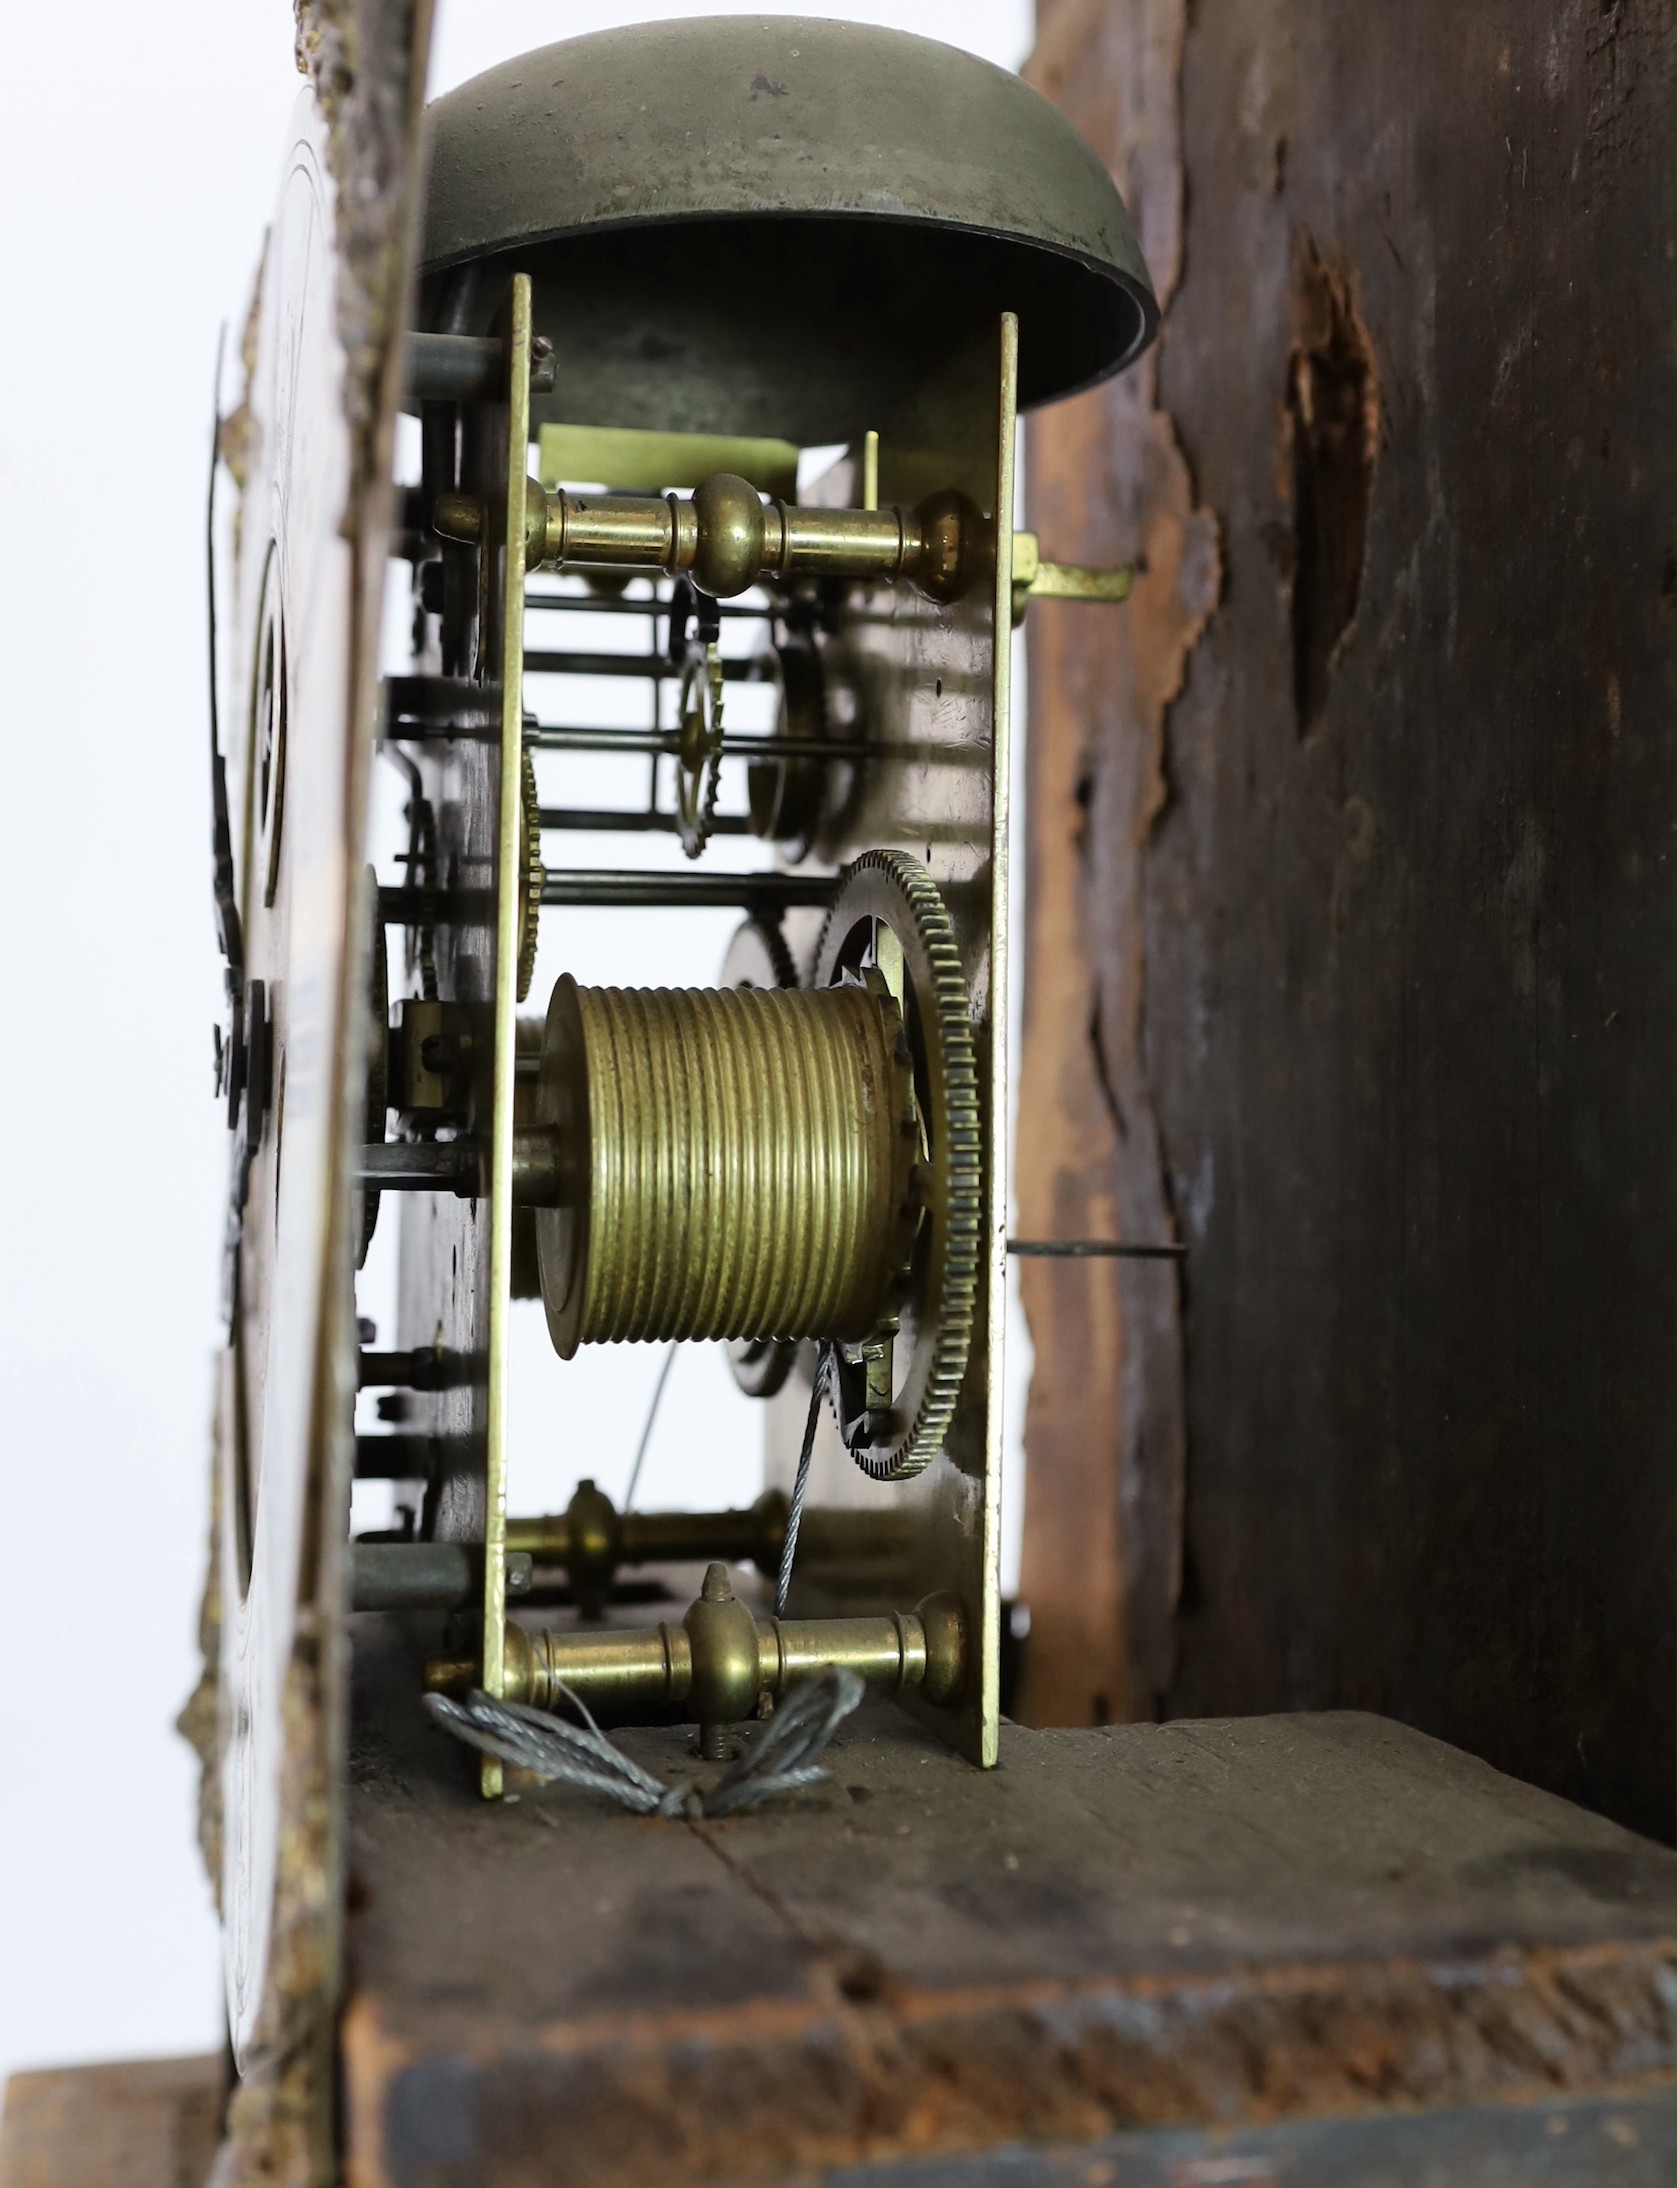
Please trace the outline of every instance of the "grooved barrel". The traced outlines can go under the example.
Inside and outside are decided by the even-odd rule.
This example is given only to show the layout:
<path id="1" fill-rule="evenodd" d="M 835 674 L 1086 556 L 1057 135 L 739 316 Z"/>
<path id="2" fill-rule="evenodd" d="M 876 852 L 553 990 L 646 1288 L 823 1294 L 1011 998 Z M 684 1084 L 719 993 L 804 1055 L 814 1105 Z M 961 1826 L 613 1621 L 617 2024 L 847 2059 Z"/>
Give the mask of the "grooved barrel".
<path id="1" fill-rule="evenodd" d="M 866 1335 L 879 1315 L 912 1236 L 911 1180 L 917 1140 L 910 1069 L 896 1005 L 875 988 L 679 990 L 588 989 L 562 978 L 549 1005 L 538 1107 L 560 1146 L 560 1205 L 538 1211 L 542 1288 L 555 1347 L 568 1358 L 581 1342 Z"/>

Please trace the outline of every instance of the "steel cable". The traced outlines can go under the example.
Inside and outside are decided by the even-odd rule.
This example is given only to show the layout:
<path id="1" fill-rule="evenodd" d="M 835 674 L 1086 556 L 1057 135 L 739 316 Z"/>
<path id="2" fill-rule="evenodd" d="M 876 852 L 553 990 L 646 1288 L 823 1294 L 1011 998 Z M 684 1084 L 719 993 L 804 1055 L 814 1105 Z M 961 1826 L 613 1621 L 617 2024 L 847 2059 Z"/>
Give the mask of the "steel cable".
<path id="1" fill-rule="evenodd" d="M 557 1780 L 600 1794 L 633 1813 L 673 1819 L 700 1820 L 754 1809 L 774 1797 L 825 1782 L 830 1774 L 815 1761 L 862 1698 L 865 1683 L 847 1667 L 830 1667 L 793 1689 L 746 1752 L 708 1789 L 666 1786 L 603 1734 L 585 1704 L 568 1686 L 559 1690 L 586 1722 L 579 1727 L 543 1711 L 472 1691 L 462 1703 L 437 1693 L 425 1696 L 425 1707 L 437 1724 L 468 1745 L 547 1780 Z"/>

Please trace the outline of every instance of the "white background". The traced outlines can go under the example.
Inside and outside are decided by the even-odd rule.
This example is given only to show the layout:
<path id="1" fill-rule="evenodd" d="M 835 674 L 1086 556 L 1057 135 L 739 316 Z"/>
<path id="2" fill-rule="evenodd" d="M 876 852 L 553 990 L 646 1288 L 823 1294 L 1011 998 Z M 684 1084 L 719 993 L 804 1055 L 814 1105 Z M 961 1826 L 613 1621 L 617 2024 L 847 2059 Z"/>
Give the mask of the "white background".
<path id="1" fill-rule="evenodd" d="M 226 1150 L 212 1093 L 211 1028 L 220 1007 L 210 894 L 202 516 L 217 328 L 242 317 L 297 86 L 286 0 L 180 0 L 168 13 L 108 0 L 7 14 L 7 124 L 0 136 L 0 259 L 10 303 L 0 321 L 0 717 L 5 743 L 0 942 L 5 967 L 0 1282 L 0 1560 L 10 1675 L 0 1703 L 0 2076 L 24 2065 L 214 2049 L 222 2029 L 217 1934 L 193 1836 L 197 1765 L 170 1727 L 197 1674 L 194 1626 L 205 1553 L 208 1400 Z M 441 0 L 431 91 L 553 38 L 654 16 L 718 13 L 717 6 Z M 937 36 L 1016 67 L 1031 41 L 1030 0 L 853 1 L 840 8 L 758 6 L 748 12 L 840 14 Z M 692 1436 L 733 1421 L 711 1352 L 679 1356 L 641 1501 L 687 1500 Z M 622 1406 L 594 1466 L 543 1465 L 540 1317 L 521 1332 L 517 1434 L 531 1458 L 521 1501 L 561 1494 L 581 1470 L 620 1490 L 639 1422 L 639 1399 Z M 708 979 L 715 952 L 709 933 L 692 939 Z"/>

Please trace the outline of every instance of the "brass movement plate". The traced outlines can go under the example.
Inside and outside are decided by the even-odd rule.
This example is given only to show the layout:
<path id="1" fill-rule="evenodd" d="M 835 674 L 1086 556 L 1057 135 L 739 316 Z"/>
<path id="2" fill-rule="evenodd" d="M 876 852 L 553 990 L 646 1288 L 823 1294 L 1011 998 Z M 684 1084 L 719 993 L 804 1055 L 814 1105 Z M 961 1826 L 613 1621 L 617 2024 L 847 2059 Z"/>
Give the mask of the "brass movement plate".
<path id="1" fill-rule="evenodd" d="M 503 327 L 508 370 L 503 483 L 499 497 L 500 537 L 493 552 L 498 598 L 499 680 L 502 696 L 498 789 L 489 1235 L 489 1276 L 482 1654 L 482 1689 L 497 1699 L 504 1691 L 505 1556 L 507 1445 L 508 1318 L 511 1310 L 512 1186 L 517 980 L 520 945 L 519 837 L 521 792 L 525 550 L 525 485 L 528 461 L 532 314 L 529 276 L 517 273 L 512 280 Z M 490 1798 L 502 1792 L 502 1765 L 486 1756 L 481 1767 L 482 1791 Z"/>
<path id="2" fill-rule="evenodd" d="M 865 757 L 834 758 L 807 867 L 835 872 L 865 850 L 900 848 L 925 864 L 946 900 L 965 978 L 984 1122 L 981 1276 L 972 1350 L 945 1448 L 915 1480 L 886 1485 L 863 1476 L 827 1414 L 820 1419 L 810 1493 L 811 1543 L 852 1540 L 856 1556 L 811 1556 L 794 1577 L 794 1617 L 906 1611 L 932 1594 L 958 1597 L 967 1626 L 970 1674 L 953 1704 L 909 1703 L 927 1727 L 976 1764 L 995 1763 L 999 1714 L 999 1511 L 1005 1288 L 1008 789 L 1017 323 L 1007 314 L 883 419 L 877 444 L 877 497 L 884 506 L 954 487 L 976 504 L 996 545 L 985 582 L 944 606 L 901 584 L 855 582 L 825 598 L 820 654 L 831 709 Z M 514 1078 L 518 775 L 521 747 L 530 283 L 514 276 L 500 324 L 510 357 L 508 402 L 480 413 L 461 483 L 487 509 L 477 676 L 499 684 L 500 744 L 434 743 L 417 755 L 454 875 L 474 885 L 483 913 L 461 908 L 437 943 L 443 995 L 480 1011 L 486 1034 L 473 1111 L 489 1137 L 489 1190 L 483 1206 L 419 1201 L 403 1209 L 401 1344 L 442 1343 L 474 1360 L 470 1389 L 412 1395 L 417 1414 L 441 1440 L 441 1487 L 430 1499 L 433 1532 L 486 1545 L 480 1683 L 493 1695 L 504 1688 L 507 1316 L 510 1312 L 512 1111 Z M 668 481 L 724 452 L 741 464 L 755 459 L 738 441 L 703 447 L 682 436 L 576 436 L 566 443 L 544 433 L 542 470 Z M 809 1398 L 797 1375 L 762 1415 L 770 1480 L 789 1487 Z M 822 915 L 792 915 L 789 932 L 807 976 Z M 499 1766 L 487 1764 L 483 1791 L 501 1790 Z M 854 502 L 855 466 L 846 468 L 844 503 Z"/>
<path id="3" fill-rule="evenodd" d="M 999 1721 L 999 1514 L 1005 1294 L 1008 753 L 1012 610 L 1012 538 L 1017 322 L 1007 314 L 983 341 L 970 344 L 880 427 L 879 502 L 913 501 L 936 484 L 965 490 L 994 524 L 1000 544 L 992 583 L 943 608 L 901 587 L 854 587 L 823 650 L 835 718 L 883 749 L 860 766 L 814 846 L 817 860 L 836 869 L 866 848 L 898 846 L 924 861 L 947 901 L 965 970 L 984 1111 L 985 1195 L 983 1281 L 969 1366 L 945 1452 L 914 1480 L 884 1486 L 862 1475 L 824 1409 L 812 1463 L 808 1506 L 830 1533 L 846 1514 L 855 1527 L 858 1556 L 797 1571 L 789 1608 L 799 1617 L 910 1607 L 928 1593 L 952 1590 L 965 1606 L 975 1656 L 964 1694 L 948 1709 L 913 1700 L 904 1705 L 975 1764 L 995 1764 Z M 768 1402 L 768 1481 L 790 1489 L 810 1395 L 806 1371 Z M 788 923 L 807 965 L 821 915 L 796 913 Z M 853 468 L 837 471 L 834 490 L 852 497 Z"/>

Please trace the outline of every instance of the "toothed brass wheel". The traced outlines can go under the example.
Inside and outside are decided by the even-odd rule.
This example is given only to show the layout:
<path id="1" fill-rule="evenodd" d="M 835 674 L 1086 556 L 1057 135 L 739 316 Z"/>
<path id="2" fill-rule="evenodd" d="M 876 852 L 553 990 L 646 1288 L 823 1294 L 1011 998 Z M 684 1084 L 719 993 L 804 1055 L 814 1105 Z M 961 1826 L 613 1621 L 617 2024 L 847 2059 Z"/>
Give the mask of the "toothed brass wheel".
<path id="1" fill-rule="evenodd" d="M 746 772 L 750 824 L 756 836 L 776 842 L 790 861 L 797 862 L 808 853 L 830 785 L 831 763 L 823 759 L 820 749 L 828 734 L 825 683 L 820 655 L 809 638 L 791 636 L 759 657 L 756 669 L 776 690 L 774 734 L 782 743 L 781 757 L 753 761 Z M 808 756 L 792 757 L 787 747 L 804 746 Z"/>
<path id="2" fill-rule="evenodd" d="M 723 727 L 724 672 L 718 644 L 694 642 L 688 649 L 680 691 L 680 742 L 677 758 L 676 813 L 680 843 L 688 859 L 699 858 L 712 832 L 719 786 Z"/>
<path id="3" fill-rule="evenodd" d="M 970 1351 L 977 1298 L 982 1195 L 982 1160 L 977 1078 L 965 980 L 948 911 L 925 866 L 905 852 L 876 849 L 848 867 L 817 948 L 812 985 L 819 989 L 857 982 L 882 982 L 899 1004 L 921 1135 L 912 1188 L 920 1218 L 896 1311 L 863 1342 L 836 1345 L 830 1387 L 841 1433 L 862 1471 L 883 1482 L 911 1478 L 932 1461 L 947 1439 Z"/>
<path id="4" fill-rule="evenodd" d="M 519 937 L 516 996 L 518 1002 L 526 1001 L 534 974 L 545 874 L 540 855 L 540 812 L 533 758 L 529 748 L 523 749 L 521 763 L 521 805 L 519 851 Z"/>

